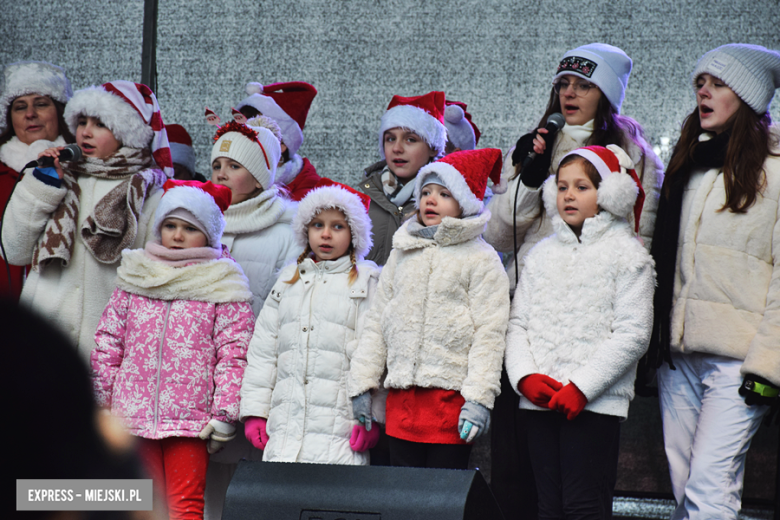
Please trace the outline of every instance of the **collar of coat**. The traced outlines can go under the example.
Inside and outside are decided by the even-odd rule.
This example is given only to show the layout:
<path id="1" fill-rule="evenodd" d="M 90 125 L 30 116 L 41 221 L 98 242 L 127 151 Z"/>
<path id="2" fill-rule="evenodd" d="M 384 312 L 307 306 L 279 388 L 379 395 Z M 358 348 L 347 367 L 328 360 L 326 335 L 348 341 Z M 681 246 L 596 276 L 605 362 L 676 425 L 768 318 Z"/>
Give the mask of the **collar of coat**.
<path id="1" fill-rule="evenodd" d="M 17 136 L 13 136 L 11 139 L 0 147 L 0 161 L 20 173 L 26 164 L 38 158 L 38 154 L 48 148 L 54 146 L 65 146 L 65 141 L 62 136 L 58 136 L 53 142 L 43 139 L 36 141 L 30 145 L 28 145 L 20 141 Z M 30 173 L 32 169 L 26 171 Z"/>
<path id="2" fill-rule="evenodd" d="M 300 278 L 304 284 L 312 280 L 319 274 L 346 274 L 351 270 L 352 266 L 349 254 L 335 260 L 316 262 L 310 257 L 297 265 Z M 369 282 L 371 278 L 378 279 L 381 269 L 374 262 L 367 260 L 357 260 L 358 277 L 351 286 L 351 298 L 363 298 L 367 296 Z M 279 279 L 284 280 L 292 278 L 295 267 L 295 263 L 287 266 L 284 271 L 280 274 Z"/>
<path id="3" fill-rule="evenodd" d="M 407 228 L 412 220 L 406 221 L 393 236 L 393 248 L 405 250 L 437 246 L 442 247 L 459 244 L 479 237 L 484 231 L 491 214 L 487 209 L 480 214 L 472 217 L 460 218 L 444 217 L 433 238 L 429 239 L 410 234 Z"/>
<path id="4" fill-rule="evenodd" d="M 551 216 L 548 214 L 552 221 L 552 225 L 559 242 L 566 244 L 575 244 L 579 243 L 585 245 L 595 243 L 607 235 L 626 235 L 631 237 L 635 237 L 630 226 L 625 218 L 620 218 L 606 211 L 602 210 L 593 217 L 589 218 L 584 221 L 581 233 L 579 239 L 569 225 L 557 214 Z"/>
<path id="5" fill-rule="evenodd" d="M 123 250 L 121 264 L 117 271 L 117 286 L 129 293 L 160 300 L 189 300 L 213 303 L 248 302 L 253 298 L 248 281 L 241 268 L 233 259 L 224 256 L 219 259 L 195 264 L 183 267 L 173 267 L 162 262 L 153 260 L 146 255 L 143 249 Z"/>

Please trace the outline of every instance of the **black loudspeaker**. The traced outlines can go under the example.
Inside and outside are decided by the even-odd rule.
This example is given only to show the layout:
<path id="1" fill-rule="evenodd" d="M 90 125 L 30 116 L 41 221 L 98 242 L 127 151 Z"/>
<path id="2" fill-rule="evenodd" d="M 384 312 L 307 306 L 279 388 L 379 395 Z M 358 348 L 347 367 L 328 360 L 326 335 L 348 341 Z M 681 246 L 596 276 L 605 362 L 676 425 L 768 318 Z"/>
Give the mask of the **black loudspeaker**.
<path id="1" fill-rule="evenodd" d="M 257 462 L 242 461 L 229 485 L 222 520 L 438 520 L 503 520 L 503 516 L 487 484 L 479 471 L 369 466 L 358 466 Z"/>

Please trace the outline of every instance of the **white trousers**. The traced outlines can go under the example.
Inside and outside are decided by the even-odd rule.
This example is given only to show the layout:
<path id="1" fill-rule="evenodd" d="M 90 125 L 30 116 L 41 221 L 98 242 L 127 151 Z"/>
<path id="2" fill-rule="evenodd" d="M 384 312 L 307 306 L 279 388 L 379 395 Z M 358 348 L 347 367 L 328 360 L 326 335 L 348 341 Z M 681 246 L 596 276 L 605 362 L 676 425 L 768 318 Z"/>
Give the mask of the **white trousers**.
<path id="1" fill-rule="evenodd" d="M 743 379 L 739 372 L 743 361 L 724 357 L 697 353 L 687 354 L 672 353 L 672 360 L 677 370 L 671 370 L 666 363 L 658 371 L 659 398 L 663 424 L 665 449 L 669 464 L 672 486 L 677 505 L 671 520 L 736 519 L 741 506 L 745 460 L 750 443 L 769 407 L 762 405 L 747 406 L 738 391 Z"/>

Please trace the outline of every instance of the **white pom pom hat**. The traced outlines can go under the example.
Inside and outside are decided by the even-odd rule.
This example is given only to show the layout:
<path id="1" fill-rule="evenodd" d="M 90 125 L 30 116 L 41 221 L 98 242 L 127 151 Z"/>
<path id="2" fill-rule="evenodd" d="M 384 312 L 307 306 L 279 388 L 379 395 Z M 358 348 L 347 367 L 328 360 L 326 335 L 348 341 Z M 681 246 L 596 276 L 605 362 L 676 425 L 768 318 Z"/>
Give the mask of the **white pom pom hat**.
<path id="1" fill-rule="evenodd" d="M 357 259 L 363 259 L 370 250 L 373 244 L 371 234 L 372 224 L 368 214 L 371 199 L 366 195 L 355 190 L 350 187 L 333 181 L 327 178 L 322 178 L 308 194 L 300 201 L 297 213 L 293 221 L 293 228 L 296 240 L 300 246 L 305 248 L 308 243 L 308 225 L 321 211 L 329 209 L 339 209 L 344 213 L 352 235 L 352 243 Z"/>
<path id="2" fill-rule="evenodd" d="M 617 145 L 608 145 L 607 147 L 597 146 L 590 146 L 576 149 L 568 153 L 561 159 L 561 163 L 568 157 L 574 155 L 583 157 L 595 167 L 601 177 L 601 181 L 598 188 L 597 201 L 600 208 L 622 218 L 627 218 L 633 210 L 634 215 L 635 231 L 638 232 L 639 222 L 645 195 L 638 177 L 635 171 L 633 162 L 625 151 Z M 552 175 L 546 180 L 543 189 L 543 197 L 546 210 L 550 216 L 558 215 L 557 202 L 557 183 L 556 176 Z"/>

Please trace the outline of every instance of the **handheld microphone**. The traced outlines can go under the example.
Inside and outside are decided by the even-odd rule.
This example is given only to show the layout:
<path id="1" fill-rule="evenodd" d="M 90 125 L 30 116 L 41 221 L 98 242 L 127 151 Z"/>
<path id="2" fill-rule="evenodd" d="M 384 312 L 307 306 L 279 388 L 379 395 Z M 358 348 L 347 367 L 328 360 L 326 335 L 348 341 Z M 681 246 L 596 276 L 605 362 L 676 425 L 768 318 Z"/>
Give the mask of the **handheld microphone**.
<path id="1" fill-rule="evenodd" d="M 59 157 L 60 161 L 77 161 L 81 159 L 83 155 L 81 148 L 76 143 L 66 145 L 59 153 Z M 53 167 L 55 158 L 48 156 L 43 156 L 36 160 L 28 163 L 23 169 L 38 167 L 40 168 Z"/>
<path id="2" fill-rule="evenodd" d="M 547 118 L 545 129 L 549 132 L 546 134 L 538 134 L 542 135 L 544 140 L 548 147 L 550 146 L 556 134 L 565 124 L 565 119 L 561 113 L 553 113 Z M 535 159 L 537 155 L 536 152 L 532 151 L 523 162 L 522 167 L 523 169 Z"/>

